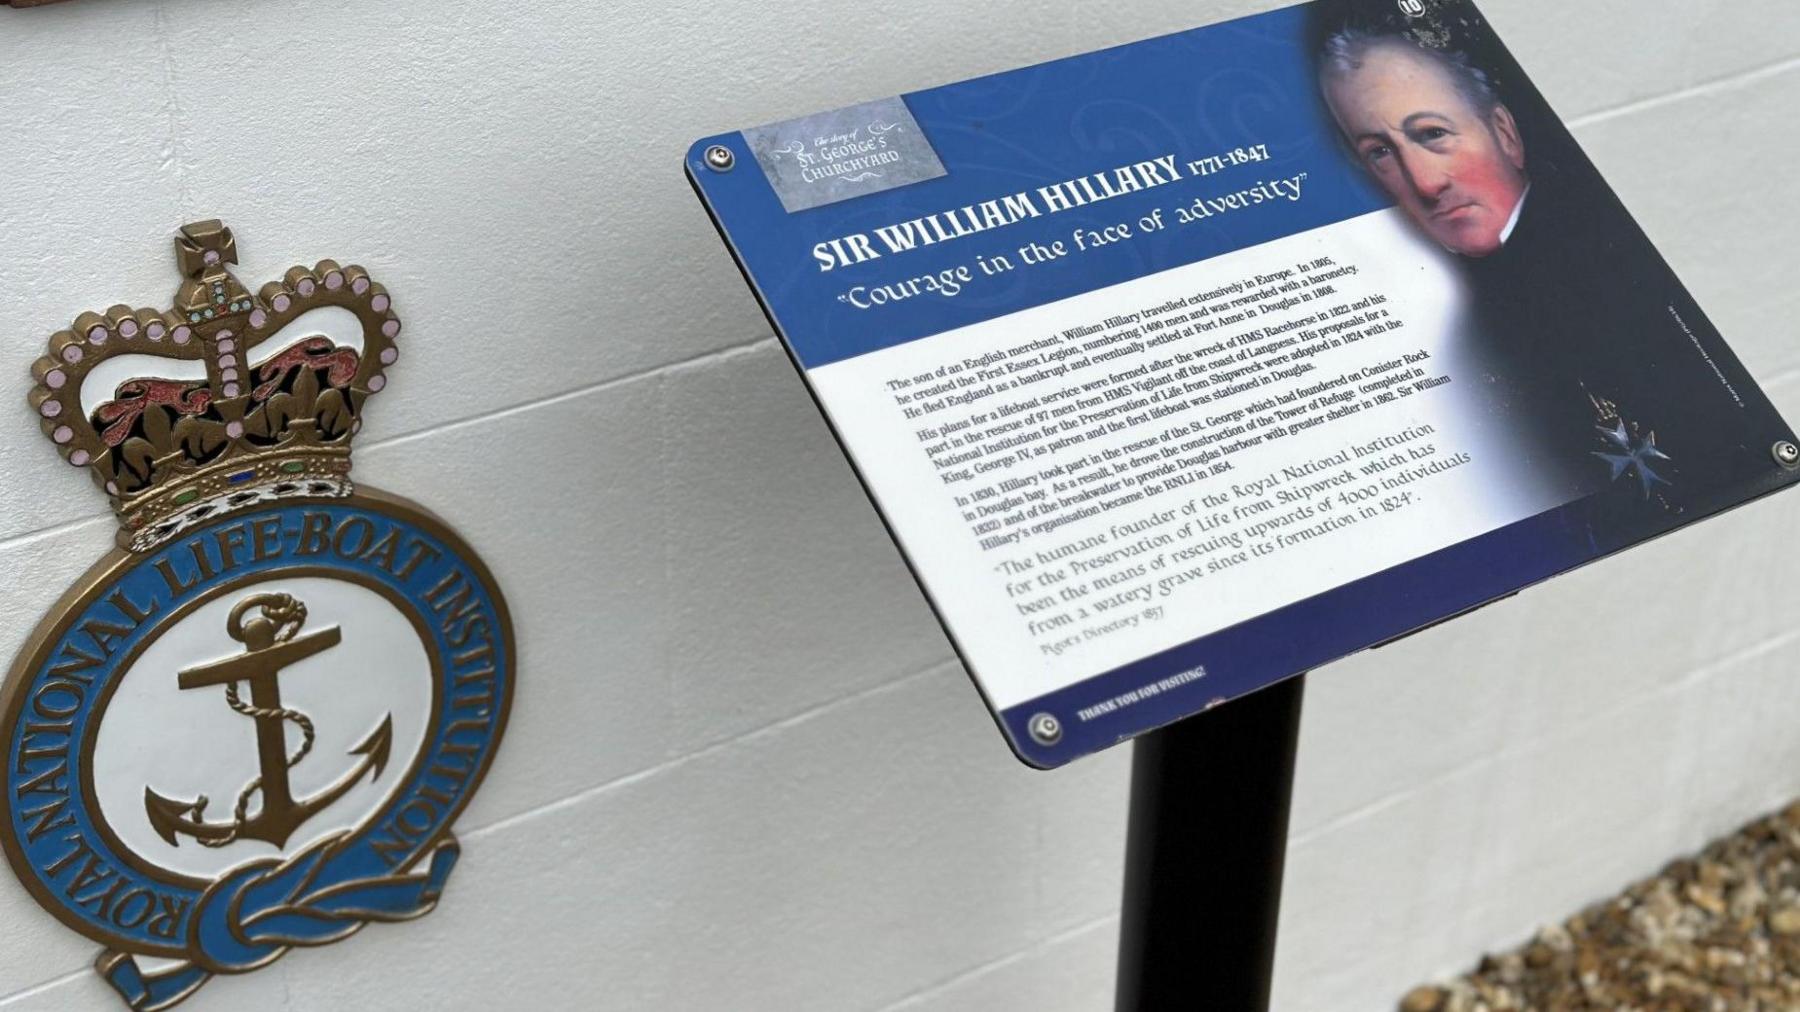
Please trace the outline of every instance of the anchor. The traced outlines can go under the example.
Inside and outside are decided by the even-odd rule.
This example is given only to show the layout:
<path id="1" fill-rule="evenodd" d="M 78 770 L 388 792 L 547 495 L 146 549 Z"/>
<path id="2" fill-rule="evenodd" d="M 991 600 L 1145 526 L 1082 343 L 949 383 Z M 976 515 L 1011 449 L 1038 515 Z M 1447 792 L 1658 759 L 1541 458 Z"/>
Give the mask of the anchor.
<path id="1" fill-rule="evenodd" d="M 228 706 L 255 721 L 260 773 L 239 793 L 233 822 L 209 823 L 203 818 L 209 801 L 205 794 L 187 802 L 166 798 L 145 787 L 145 808 L 153 829 L 173 847 L 185 835 L 208 847 L 223 847 L 239 839 L 256 839 L 281 847 L 301 825 L 345 795 L 366 776 L 372 781 L 379 778 L 391 756 L 393 715 L 387 714 L 378 728 L 349 754 L 362 759 L 335 783 L 311 798 L 296 802 L 291 792 L 288 772 L 311 752 L 315 741 L 314 725 L 308 715 L 282 705 L 277 676 L 288 666 L 338 645 L 343 637 L 337 626 L 298 636 L 307 616 L 304 604 L 287 593 L 263 593 L 246 598 L 235 606 L 227 619 L 227 633 L 246 646 L 246 653 L 179 672 L 177 685 L 184 690 L 225 685 Z M 292 722 L 302 730 L 303 744 L 288 757 L 285 724 Z M 251 700 L 245 704 L 239 693 L 238 682 L 249 683 Z M 262 800 L 256 816 L 249 816 L 250 800 L 260 793 Z"/>

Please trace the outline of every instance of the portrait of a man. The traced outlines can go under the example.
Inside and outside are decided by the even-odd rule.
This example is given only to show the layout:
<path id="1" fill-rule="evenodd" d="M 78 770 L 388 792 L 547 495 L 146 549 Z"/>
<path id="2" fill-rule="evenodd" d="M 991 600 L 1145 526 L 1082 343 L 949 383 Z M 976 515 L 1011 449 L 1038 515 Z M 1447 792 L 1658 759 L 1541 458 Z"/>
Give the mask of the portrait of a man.
<path id="1" fill-rule="evenodd" d="M 1484 73 L 1457 57 L 1422 48 L 1396 35 L 1374 35 L 1347 29 L 1329 37 L 1322 69 L 1322 90 L 1340 128 L 1363 165 L 1402 209 L 1428 234 L 1447 249 L 1467 257 L 1485 257 L 1500 249 L 1516 226 L 1530 185 L 1523 141 L 1515 119 Z"/>
<path id="2" fill-rule="evenodd" d="M 1389 0 L 1327 0 L 1315 6 L 1311 44 L 1322 114 L 1341 138 L 1343 151 L 1430 242 L 1442 248 L 1465 280 L 1468 318 L 1463 344 L 1481 367 L 1465 379 L 1487 406 L 1488 427 L 1518 449 L 1517 471 L 1569 501 L 1600 493 L 1676 512 L 1700 506 L 1686 496 L 1693 479 L 1766 468 L 1730 379 L 1742 371 L 1698 307 L 1479 14 L 1466 0 L 1425 0 L 1416 14 Z M 1644 463 L 1657 480 L 1632 487 L 1610 465 L 1625 451 Z M 1745 452 L 1736 461 L 1686 451 L 1693 444 L 1718 445 L 1722 432 L 1741 437 Z"/>

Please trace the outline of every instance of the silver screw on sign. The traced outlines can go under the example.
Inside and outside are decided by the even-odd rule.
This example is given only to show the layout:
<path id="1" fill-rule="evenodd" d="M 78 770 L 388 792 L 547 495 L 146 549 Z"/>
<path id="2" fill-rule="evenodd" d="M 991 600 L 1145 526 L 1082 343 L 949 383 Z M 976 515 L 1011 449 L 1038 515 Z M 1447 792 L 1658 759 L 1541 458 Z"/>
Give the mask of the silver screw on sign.
<path id="1" fill-rule="evenodd" d="M 1059 720 L 1051 714 L 1041 713 L 1032 717 L 1028 725 L 1029 732 L 1033 740 L 1042 746 L 1051 746 L 1059 742 L 1063 735 L 1063 729 Z"/>
<path id="2" fill-rule="evenodd" d="M 1775 444 L 1772 451 L 1774 457 L 1779 464 L 1785 468 L 1792 469 L 1800 468 L 1800 447 L 1790 441 L 1783 440 Z"/>
<path id="3" fill-rule="evenodd" d="M 713 145 L 706 150 L 704 158 L 708 166 L 715 171 L 723 172 L 731 170 L 735 163 L 735 156 L 730 149 L 722 145 Z"/>

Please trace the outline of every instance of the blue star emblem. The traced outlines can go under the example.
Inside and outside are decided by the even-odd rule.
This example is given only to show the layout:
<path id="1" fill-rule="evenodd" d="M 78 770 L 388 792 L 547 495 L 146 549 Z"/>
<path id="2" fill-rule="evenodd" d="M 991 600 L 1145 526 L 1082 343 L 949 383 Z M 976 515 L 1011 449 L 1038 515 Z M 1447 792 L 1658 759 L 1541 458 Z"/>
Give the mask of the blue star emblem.
<path id="1" fill-rule="evenodd" d="M 1655 472 L 1651 464 L 1656 461 L 1668 461 L 1672 459 L 1656 446 L 1654 432 L 1635 440 L 1629 434 L 1622 420 L 1615 428 L 1596 427 L 1614 452 L 1592 451 L 1594 455 L 1608 462 L 1612 469 L 1612 480 L 1616 481 L 1629 471 L 1634 471 L 1643 488 L 1645 500 L 1649 499 L 1654 485 L 1672 483 Z"/>

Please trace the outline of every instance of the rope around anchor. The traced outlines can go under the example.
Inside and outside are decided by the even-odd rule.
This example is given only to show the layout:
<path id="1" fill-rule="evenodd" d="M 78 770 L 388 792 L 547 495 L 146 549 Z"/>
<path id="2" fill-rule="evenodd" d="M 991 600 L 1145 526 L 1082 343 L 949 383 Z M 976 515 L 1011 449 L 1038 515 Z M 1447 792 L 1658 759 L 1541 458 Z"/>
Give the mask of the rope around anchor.
<path id="1" fill-rule="evenodd" d="M 306 757 L 313 748 L 316 736 L 313 723 L 304 713 L 288 708 L 261 708 L 242 702 L 235 683 L 226 686 L 226 699 L 231 708 L 241 714 L 252 717 L 275 717 L 295 723 L 303 732 L 303 742 L 298 751 L 286 761 L 290 769 Z M 201 846 L 221 848 L 235 842 L 243 826 L 247 824 L 250 801 L 262 788 L 262 776 L 258 775 L 240 793 L 234 813 L 234 822 L 228 834 L 217 840 L 200 839 Z"/>
<path id="2" fill-rule="evenodd" d="M 253 623 L 273 623 L 272 643 L 281 643 L 292 639 L 304 624 L 307 614 L 304 603 L 286 594 L 268 594 L 247 599 L 233 609 L 228 622 L 228 633 L 243 642 L 248 634 L 244 628 L 243 613 L 252 607 L 260 607 L 262 617 L 249 620 Z M 253 718 L 264 717 L 278 718 L 296 724 L 303 733 L 303 744 L 285 763 L 291 769 L 305 758 L 314 747 L 316 736 L 314 724 L 306 714 L 290 708 L 264 708 L 242 701 L 236 682 L 225 686 L 227 703 L 236 712 Z M 229 832 L 218 840 L 199 839 L 201 845 L 212 848 L 222 848 L 234 842 L 248 821 L 248 810 L 251 799 L 261 790 L 263 777 L 259 774 L 240 792 L 234 814 L 234 821 Z M 195 811 L 196 817 L 203 817 L 204 799 Z"/>

